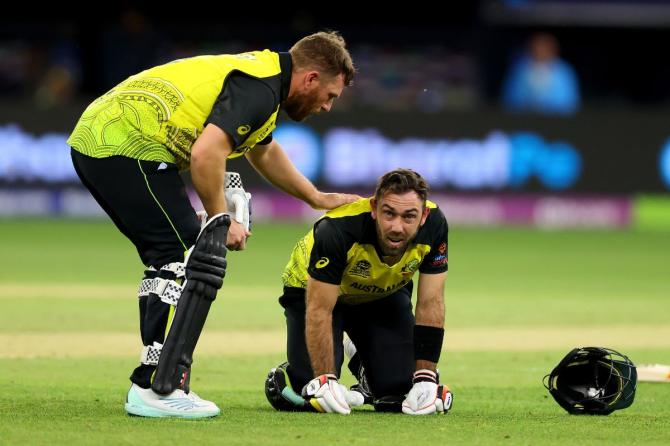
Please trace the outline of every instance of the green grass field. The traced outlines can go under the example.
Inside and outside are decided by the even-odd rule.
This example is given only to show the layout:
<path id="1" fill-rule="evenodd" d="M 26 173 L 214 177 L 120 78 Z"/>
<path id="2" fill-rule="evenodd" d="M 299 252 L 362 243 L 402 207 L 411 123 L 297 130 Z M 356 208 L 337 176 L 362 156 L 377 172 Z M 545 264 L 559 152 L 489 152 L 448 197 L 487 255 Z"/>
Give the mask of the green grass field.
<path id="1" fill-rule="evenodd" d="M 278 413 L 271 409 L 263 394 L 263 381 L 268 369 L 283 360 L 285 338 L 282 312 L 276 300 L 281 288 L 279 276 L 294 242 L 306 231 L 307 225 L 258 225 L 245 253 L 230 253 L 228 276 L 212 310 L 195 358 L 192 388 L 222 406 L 221 417 L 202 421 L 141 419 L 124 415 L 123 404 L 129 376 L 140 352 L 135 290 L 143 269 L 132 247 L 110 224 L 93 222 L 13 220 L 0 223 L 0 374 L 0 444 L 168 444 L 177 441 L 189 444 L 325 445 L 432 444 L 670 444 L 670 385 L 640 383 L 634 406 L 606 417 L 570 416 L 557 405 L 542 386 L 542 379 L 573 346 L 596 344 L 620 350 L 638 363 L 670 363 L 670 234 L 661 232 L 545 232 L 517 229 L 493 230 L 453 229 L 450 238 L 450 274 L 446 290 L 446 340 L 440 366 L 444 381 L 454 389 L 455 403 L 449 415 L 417 418 L 396 414 L 378 414 L 368 409 L 355 410 L 350 416 Z M 351 375 L 342 379 L 351 385 Z"/>

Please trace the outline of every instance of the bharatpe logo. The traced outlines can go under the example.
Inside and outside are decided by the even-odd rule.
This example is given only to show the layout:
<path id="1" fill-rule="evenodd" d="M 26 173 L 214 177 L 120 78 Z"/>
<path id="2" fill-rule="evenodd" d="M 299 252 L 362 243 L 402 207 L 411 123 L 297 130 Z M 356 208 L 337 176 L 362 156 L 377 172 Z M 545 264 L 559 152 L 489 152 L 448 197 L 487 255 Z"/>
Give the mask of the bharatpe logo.
<path id="1" fill-rule="evenodd" d="M 576 185 L 582 172 L 582 159 L 577 149 L 566 141 L 546 141 L 539 134 L 531 132 L 505 133 L 497 130 L 482 139 L 463 139 L 459 140 L 408 138 L 396 141 L 386 137 L 375 129 L 361 130 L 346 128 L 337 128 L 326 133 L 323 139 L 324 155 L 324 176 L 329 183 L 339 186 L 373 186 L 376 178 L 400 165 L 421 172 L 433 188 L 451 186 L 458 189 L 467 190 L 486 188 L 522 188 L 534 179 L 548 190 L 564 190 Z"/>
<path id="2" fill-rule="evenodd" d="M 363 277 L 361 278 L 366 278 L 370 277 L 370 273 L 371 263 L 366 260 L 362 260 L 357 262 L 355 266 L 351 268 L 348 272 L 349 275 Z"/>
<path id="3" fill-rule="evenodd" d="M 309 127 L 302 124 L 292 123 L 284 123 L 277 127 L 273 133 L 273 138 L 280 142 L 289 157 L 294 163 L 300 172 L 312 181 L 316 181 L 320 173 L 322 161 L 322 154 L 321 139 L 318 133 Z"/>

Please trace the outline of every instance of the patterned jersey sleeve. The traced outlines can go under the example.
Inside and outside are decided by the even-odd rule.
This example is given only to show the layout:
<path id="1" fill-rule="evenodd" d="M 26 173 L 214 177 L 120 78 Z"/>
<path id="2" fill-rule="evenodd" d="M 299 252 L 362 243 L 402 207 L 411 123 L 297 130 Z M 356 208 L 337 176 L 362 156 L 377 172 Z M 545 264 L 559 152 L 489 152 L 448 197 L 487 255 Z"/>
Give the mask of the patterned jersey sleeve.
<path id="1" fill-rule="evenodd" d="M 444 272 L 448 270 L 448 226 L 446 218 L 439 208 L 432 208 L 426 223 L 427 228 L 430 232 L 432 238 L 430 251 L 423 260 L 419 268 L 420 273 L 436 274 Z"/>
<path id="2" fill-rule="evenodd" d="M 256 144 L 259 145 L 266 145 L 273 141 L 273 137 L 272 132 L 266 136 L 263 140 Z"/>
<path id="3" fill-rule="evenodd" d="M 243 143 L 250 133 L 262 126 L 272 113 L 275 101 L 274 94 L 269 86 L 260 80 L 243 74 L 239 72 L 233 72 L 226 80 L 223 88 L 215 102 L 206 124 L 211 123 L 222 129 L 232 137 L 236 147 Z M 273 139 L 269 135 L 260 143 L 267 144 Z"/>
<path id="4" fill-rule="evenodd" d="M 307 271 L 311 277 L 320 281 L 332 284 L 340 285 L 346 265 L 347 253 L 347 247 L 340 232 L 334 223 L 328 218 L 323 218 L 316 223 L 314 227 L 314 243 L 312 248 Z"/>

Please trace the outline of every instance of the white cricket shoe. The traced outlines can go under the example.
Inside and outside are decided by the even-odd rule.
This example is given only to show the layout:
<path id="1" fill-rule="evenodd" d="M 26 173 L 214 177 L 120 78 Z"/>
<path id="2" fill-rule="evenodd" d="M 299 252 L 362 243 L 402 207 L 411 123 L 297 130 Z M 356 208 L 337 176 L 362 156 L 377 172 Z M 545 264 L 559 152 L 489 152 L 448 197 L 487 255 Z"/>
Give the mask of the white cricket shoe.
<path id="1" fill-rule="evenodd" d="M 149 389 L 144 389 L 133 383 L 128 391 L 125 407 L 127 413 L 133 415 L 147 417 L 172 417 L 192 419 L 211 417 L 219 415 L 220 411 L 219 407 L 214 403 L 210 401 L 204 400 L 193 392 L 187 394 L 179 388 L 168 395 L 160 395 Z"/>

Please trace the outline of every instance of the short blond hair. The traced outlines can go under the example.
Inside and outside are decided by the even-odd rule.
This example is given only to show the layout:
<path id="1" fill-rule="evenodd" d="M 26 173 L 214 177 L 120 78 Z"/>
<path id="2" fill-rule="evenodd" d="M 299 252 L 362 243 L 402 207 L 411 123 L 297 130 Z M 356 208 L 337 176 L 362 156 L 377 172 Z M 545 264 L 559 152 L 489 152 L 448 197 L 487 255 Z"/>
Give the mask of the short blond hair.
<path id="1" fill-rule="evenodd" d="M 344 74 L 344 85 L 349 86 L 352 84 L 355 71 L 352 59 L 346 47 L 346 43 L 343 37 L 336 31 L 321 31 L 302 38 L 291 47 L 289 51 L 292 57 L 292 61 L 295 69 L 313 69 L 333 77 Z"/>

